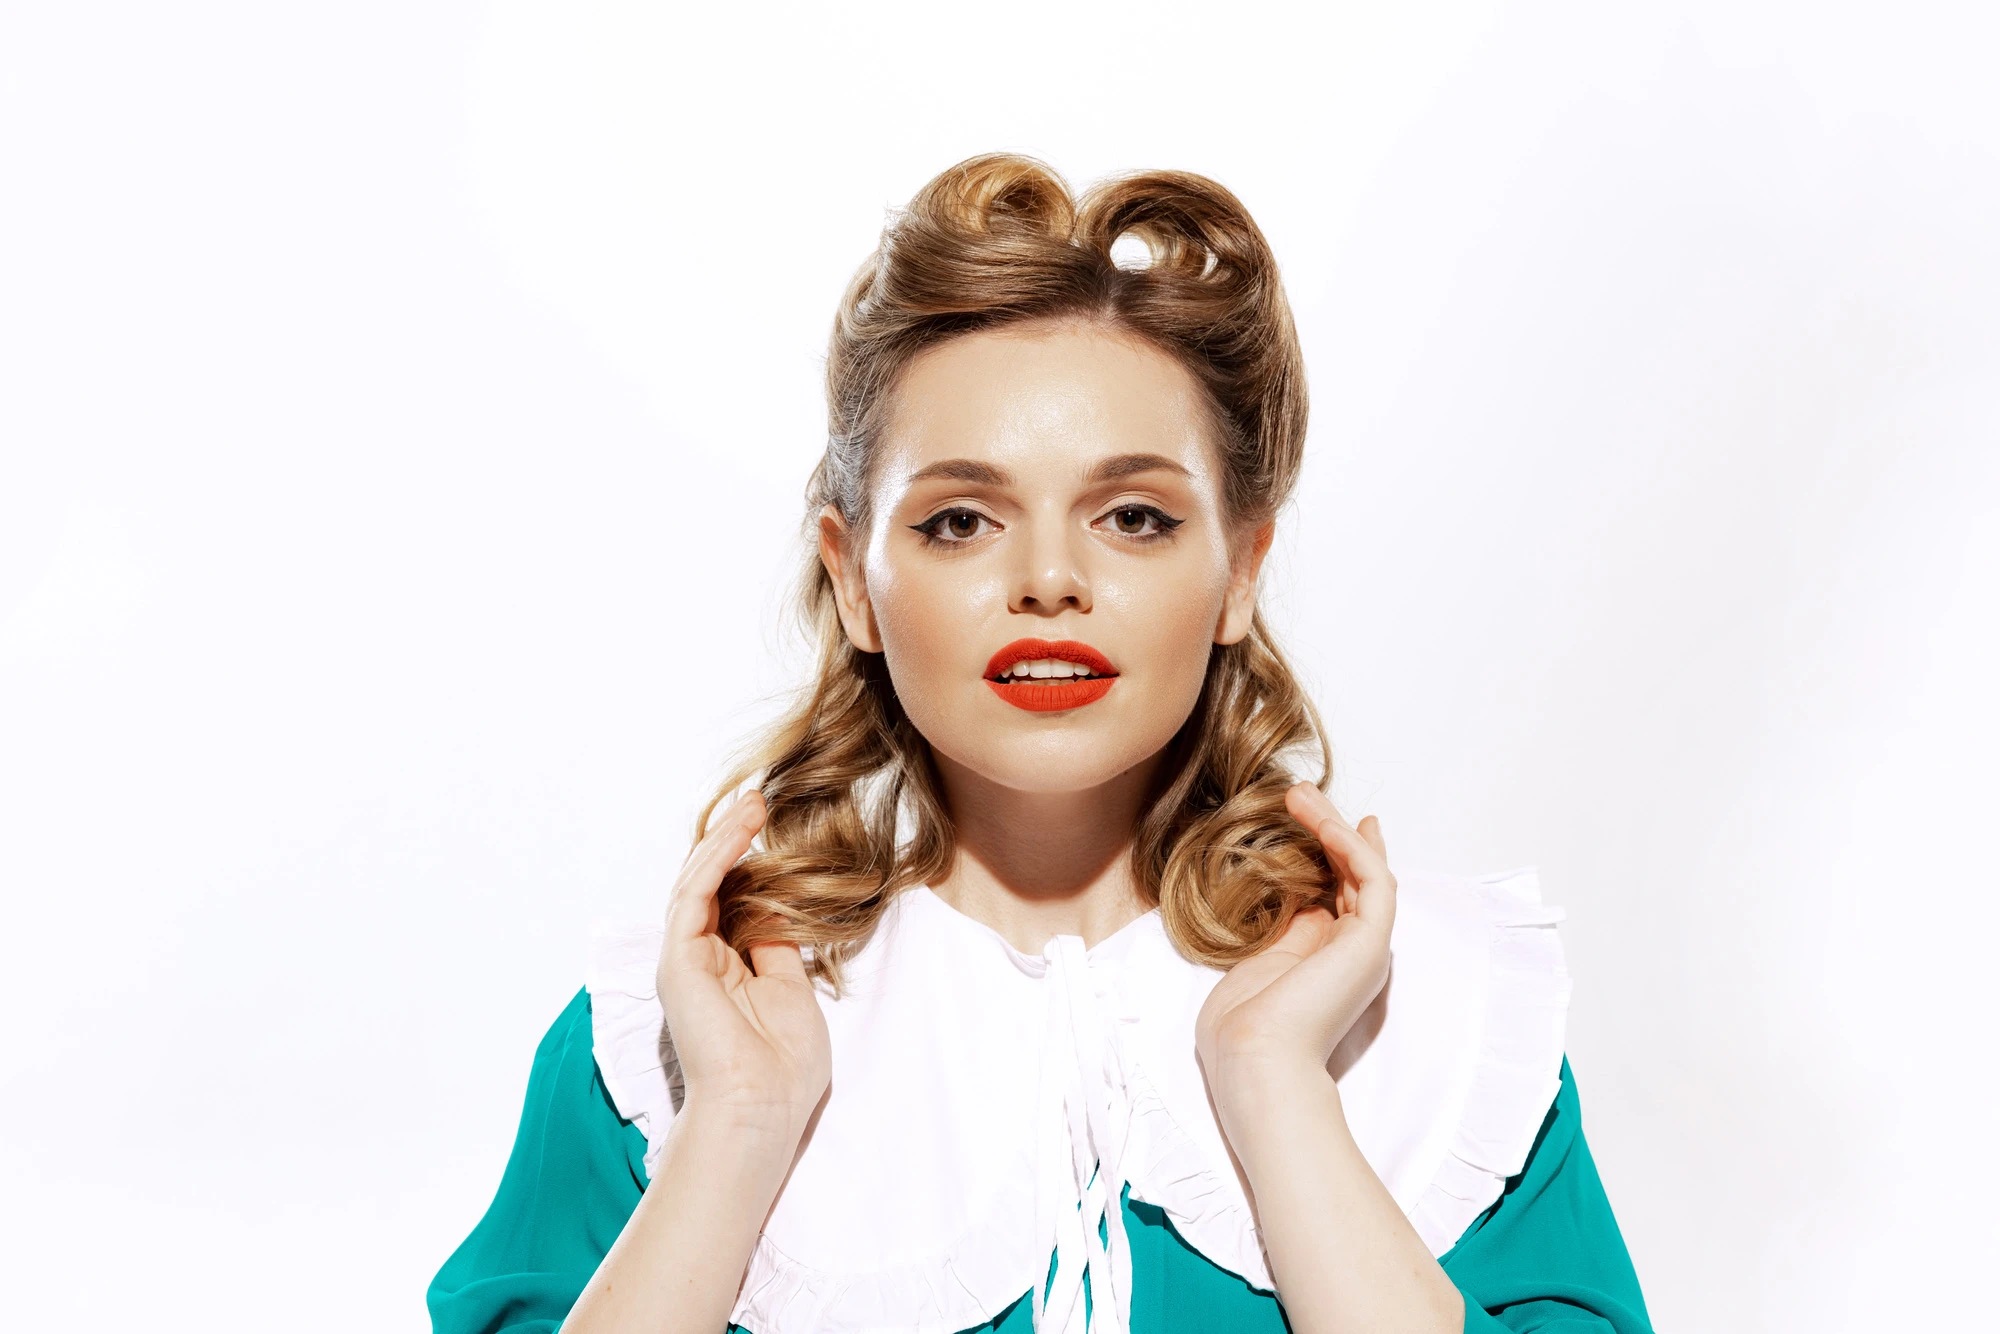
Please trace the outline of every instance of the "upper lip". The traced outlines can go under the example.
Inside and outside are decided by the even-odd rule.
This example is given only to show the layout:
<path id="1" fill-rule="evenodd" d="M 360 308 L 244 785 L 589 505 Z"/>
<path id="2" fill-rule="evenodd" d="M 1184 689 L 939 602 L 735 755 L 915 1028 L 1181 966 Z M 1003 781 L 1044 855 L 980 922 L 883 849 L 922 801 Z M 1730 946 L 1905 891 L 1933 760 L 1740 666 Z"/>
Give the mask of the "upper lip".
<path id="1" fill-rule="evenodd" d="M 1012 642 L 993 655 L 986 668 L 985 679 L 995 680 L 1017 663 L 1042 659 L 1067 661 L 1085 666 L 1093 675 L 1116 676 L 1118 671 L 1106 657 L 1089 645 L 1079 641 L 1024 638 Z"/>

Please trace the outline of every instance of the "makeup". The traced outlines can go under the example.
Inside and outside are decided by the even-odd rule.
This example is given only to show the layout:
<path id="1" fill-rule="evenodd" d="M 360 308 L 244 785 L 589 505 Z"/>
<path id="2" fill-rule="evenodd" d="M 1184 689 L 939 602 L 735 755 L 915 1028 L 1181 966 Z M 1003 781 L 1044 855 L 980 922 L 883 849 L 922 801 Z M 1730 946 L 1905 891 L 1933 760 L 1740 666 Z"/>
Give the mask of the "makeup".
<path id="1" fill-rule="evenodd" d="M 1090 645 L 1071 640 L 1021 639 L 1007 644 L 990 658 L 983 678 L 1000 698 L 1021 709 L 1038 712 L 1065 711 L 1102 700 L 1119 676 L 1113 664 Z"/>

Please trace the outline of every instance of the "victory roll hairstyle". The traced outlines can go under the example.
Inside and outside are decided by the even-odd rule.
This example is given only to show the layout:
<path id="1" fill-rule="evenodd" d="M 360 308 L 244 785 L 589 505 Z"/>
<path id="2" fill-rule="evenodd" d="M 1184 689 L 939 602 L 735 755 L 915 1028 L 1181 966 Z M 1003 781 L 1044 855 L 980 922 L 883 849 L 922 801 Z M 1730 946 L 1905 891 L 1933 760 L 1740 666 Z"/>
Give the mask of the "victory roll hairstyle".
<path id="1" fill-rule="evenodd" d="M 1079 320 L 1143 342 L 1173 357 L 1193 375 L 1210 404 L 1229 520 L 1248 527 L 1270 520 L 1290 495 L 1300 471 L 1308 411 L 1302 357 L 1272 251 L 1244 207 L 1218 183 L 1186 172 L 1147 172 L 1105 180 L 1077 198 L 1051 169 L 1028 157 L 1000 154 L 972 158 L 936 176 L 891 222 L 842 297 L 827 356 L 828 443 L 807 487 L 808 525 L 830 504 L 854 531 L 866 527 L 870 468 L 899 378 L 919 354 L 959 335 L 1029 322 Z M 857 651 L 841 629 L 831 579 L 814 552 L 808 557 L 799 611 L 819 650 L 816 677 L 700 816 L 698 837 L 726 796 L 756 777 L 769 811 L 759 846 L 727 873 L 720 890 L 720 933 L 738 949 L 763 940 L 801 944 L 814 975 L 838 984 L 841 964 L 866 942 L 896 892 L 945 877 L 954 862 L 954 833 L 929 747 L 901 708 L 882 655 Z M 1158 904 L 1168 936 L 1189 959 L 1223 967 L 1263 949 L 1303 907 L 1331 901 L 1333 887 L 1323 849 L 1284 809 L 1290 756 L 1317 757 L 1324 789 L 1332 763 L 1322 723 L 1258 613 L 1240 643 L 1214 646 L 1198 704 L 1169 746 L 1161 783 L 1137 829 L 1134 869 L 1142 892 Z M 1112 254 L 1124 237 L 1143 242 L 1150 262 L 1124 268 Z"/>

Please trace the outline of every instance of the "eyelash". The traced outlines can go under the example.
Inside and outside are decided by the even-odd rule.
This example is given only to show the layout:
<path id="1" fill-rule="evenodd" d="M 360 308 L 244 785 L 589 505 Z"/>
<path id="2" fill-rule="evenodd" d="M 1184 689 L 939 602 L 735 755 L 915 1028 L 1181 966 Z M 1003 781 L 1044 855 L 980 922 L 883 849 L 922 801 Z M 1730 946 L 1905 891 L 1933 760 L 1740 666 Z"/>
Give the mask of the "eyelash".
<path id="1" fill-rule="evenodd" d="M 940 535 L 944 524 L 955 517 L 966 516 L 990 525 L 994 522 L 984 514 L 963 506 L 946 508 L 911 528 L 923 537 L 927 545 L 942 547 L 967 544 L 983 534 L 977 533 L 965 538 L 948 538 Z M 1169 515 L 1157 507 L 1149 504 L 1128 504 L 1115 507 L 1099 518 L 1134 512 L 1150 517 L 1158 527 L 1151 533 L 1117 535 L 1136 543 L 1146 544 L 1169 537 L 1185 521 Z"/>

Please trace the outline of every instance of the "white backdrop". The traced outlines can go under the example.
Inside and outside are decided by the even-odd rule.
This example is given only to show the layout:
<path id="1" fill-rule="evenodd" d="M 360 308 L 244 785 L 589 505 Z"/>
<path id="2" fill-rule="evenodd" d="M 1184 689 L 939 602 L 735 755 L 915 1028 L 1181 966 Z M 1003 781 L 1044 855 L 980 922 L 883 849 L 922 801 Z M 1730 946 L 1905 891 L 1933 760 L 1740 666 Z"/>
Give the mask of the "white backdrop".
<path id="1" fill-rule="evenodd" d="M 792 673 L 777 622 L 804 476 L 819 443 L 818 356 L 837 294 L 891 206 L 952 160 L 1000 146 L 1039 153 L 1079 182 L 1111 169 L 1163 164 L 1215 174 L 1247 200 L 1280 252 L 1313 372 L 1312 460 L 1273 575 L 1279 620 L 1329 714 L 1349 813 L 1379 812 L 1398 864 L 1486 872 L 1534 862 L 1569 915 L 1574 1055 L 1590 1137 L 1659 1323 L 1680 1331 L 1933 1329 L 1991 1314 L 1996 777 L 2000 732 L 2000 105 L 1983 7 L 1448 5 L 722 6 L 398 3 L 10 6 L 0 38 L 0 1001 L 0 1193 L 12 1323 L 100 1329 L 424 1330 L 422 1288 L 498 1183 L 534 1042 L 576 986 L 593 921 L 654 914 L 719 762 Z"/>

